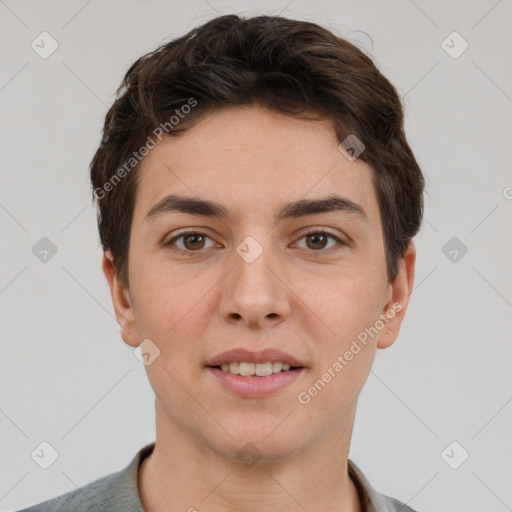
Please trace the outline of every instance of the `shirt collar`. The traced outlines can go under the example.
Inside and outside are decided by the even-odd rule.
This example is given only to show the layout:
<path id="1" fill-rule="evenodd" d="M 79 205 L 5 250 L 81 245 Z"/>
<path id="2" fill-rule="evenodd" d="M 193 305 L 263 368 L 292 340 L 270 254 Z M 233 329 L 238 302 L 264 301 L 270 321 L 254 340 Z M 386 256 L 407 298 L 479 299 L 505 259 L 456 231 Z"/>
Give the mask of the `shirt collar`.
<path id="1" fill-rule="evenodd" d="M 393 512 L 397 510 L 395 506 L 391 503 L 389 498 L 376 491 L 371 485 L 362 472 L 352 460 L 348 459 L 348 473 L 358 492 L 361 505 L 361 512 Z M 404 506 L 405 511 L 410 509 Z"/>

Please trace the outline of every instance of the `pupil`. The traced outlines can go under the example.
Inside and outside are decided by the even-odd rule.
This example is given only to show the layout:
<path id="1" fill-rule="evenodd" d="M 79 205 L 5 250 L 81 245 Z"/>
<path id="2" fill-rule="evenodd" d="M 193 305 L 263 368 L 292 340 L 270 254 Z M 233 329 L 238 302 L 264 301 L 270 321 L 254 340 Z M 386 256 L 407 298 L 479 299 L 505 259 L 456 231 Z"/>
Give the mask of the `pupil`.
<path id="1" fill-rule="evenodd" d="M 197 242 L 197 239 L 201 239 L 204 237 L 201 235 L 187 235 L 185 238 L 185 245 L 187 245 L 187 241 L 188 241 L 191 239 L 196 239 Z M 192 245 L 195 246 L 196 246 L 196 242 L 192 242 Z M 198 248 L 196 247 L 191 247 L 194 248 Z"/>
<path id="2" fill-rule="evenodd" d="M 314 234 L 312 235 L 308 235 L 312 238 L 311 239 L 323 238 L 324 243 L 326 238 L 325 235 L 319 234 Z M 323 245 L 321 242 L 321 248 L 325 247 L 325 242 Z M 315 245 L 315 242 L 312 243 Z"/>

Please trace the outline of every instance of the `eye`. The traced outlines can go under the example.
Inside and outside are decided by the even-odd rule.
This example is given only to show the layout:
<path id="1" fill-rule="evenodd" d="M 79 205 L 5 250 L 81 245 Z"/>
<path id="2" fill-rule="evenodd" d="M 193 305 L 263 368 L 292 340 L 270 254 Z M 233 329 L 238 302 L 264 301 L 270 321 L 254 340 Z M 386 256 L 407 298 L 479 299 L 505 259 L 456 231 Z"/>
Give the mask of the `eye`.
<path id="1" fill-rule="evenodd" d="M 194 252 L 199 252 L 203 249 L 215 246 L 212 239 L 204 233 L 193 231 L 183 232 L 173 238 L 164 245 L 174 250 L 186 254 L 190 254 Z M 316 252 L 325 252 L 337 245 L 342 246 L 347 245 L 346 242 L 336 235 L 323 231 L 311 231 L 304 234 L 299 240 L 306 239 L 306 249 L 310 249 Z M 205 245 L 208 239 L 213 243 L 209 246 Z M 328 243 L 329 239 L 334 242 L 329 247 Z"/>
<path id="2" fill-rule="evenodd" d="M 167 243 L 164 245 L 171 247 L 171 249 L 184 253 L 199 252 L 199 250 L 206 248 L 205 243 L 206 239 L 212 240 L 208 236 L 203 233 L 194 231 L 182 233 L 173 238 Z M 183 238 L 183 247 L 177 246 L 175 242 Z"/>
<path id="3" fill-rule="evenodd" d="M 304 234 L 299 240 L 306 239 L 307 248 L 311 249 L 317 252 L 328 252 L 323 250 L 326 249 L 328 243 L 328 239 L 334 240 L 335 243 L 327 248 L 330 249 L 337 244 L 342 247 L 347 244 L 340 238 L 330 233 L 322 231 L 312 231 Z"/>

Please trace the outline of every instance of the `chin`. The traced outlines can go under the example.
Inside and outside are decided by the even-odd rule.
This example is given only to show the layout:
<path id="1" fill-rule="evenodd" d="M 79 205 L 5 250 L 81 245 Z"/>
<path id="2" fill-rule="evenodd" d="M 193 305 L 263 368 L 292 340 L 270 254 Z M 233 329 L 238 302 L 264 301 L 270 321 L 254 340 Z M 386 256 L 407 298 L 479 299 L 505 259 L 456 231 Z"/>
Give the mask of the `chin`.
<path id="1" fill-rule="evenodd" d="M 210 440 L 210 445 L 213 450 L 228 460 L 239 461 L 250 467 L 258 463 L 259 465 L 275 463 L 292 457 L 304 442 L 304 438 L 300 434 L 300 429 L 290 429 L 278 424 L 283 421 L 282 417 L 275 420 L 270 428 L 270 422 L 265 422 L 265 425 L 249 422 L 245 424 L 237 423 L 238 428 L 233 427 L 228 429 L 232 436 L 226 433 L 221 439 Z"/>

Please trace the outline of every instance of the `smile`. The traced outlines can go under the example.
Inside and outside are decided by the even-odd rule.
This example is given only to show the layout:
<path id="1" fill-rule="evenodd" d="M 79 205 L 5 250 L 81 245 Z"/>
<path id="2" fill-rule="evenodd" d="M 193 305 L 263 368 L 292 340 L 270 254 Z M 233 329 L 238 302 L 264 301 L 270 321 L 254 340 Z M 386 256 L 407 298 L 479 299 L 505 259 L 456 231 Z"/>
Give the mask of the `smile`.
<path id="1" fill-rule="evenodd" d="M 295 368 L 286 363 L 276 362 L 255 363 L 247 362 L 232 362 L 220 365 L 220 369 L 224 372 L 228 372 L 235 375 L 266 377 L 276 373 L 279 373 L 283 371 L 287 371 Z"/>
<path id="2" fill-rule="evenodd" d="M 263 398 L 276 393 L 295 381 L 307 372 L 307 369 L 303 367 L 291 367 L 282 363 L 271 363 L 272 369 L 272 373 L 265 376 L 256 374 L 256 367 L 261 365 L 267 373 L 270 368 L 270 363 L 239 363 L 235 362 L 229 364 L 229 369 L 224 370 L 219 367 L 206 367 L 207 373 L 213 377 L 215 385 L 220 385 L 221 389 L 234 394 L 242 398 Z M 230 371 L 231 365 L 238 365 L 238 370 L 240 373 L 240 365 L 243 372 L 248 374 L 233 373 Z M 276 365 L 276 369 L 282 366 L 279 371 L 273 372 L 274 364 Z"/>

